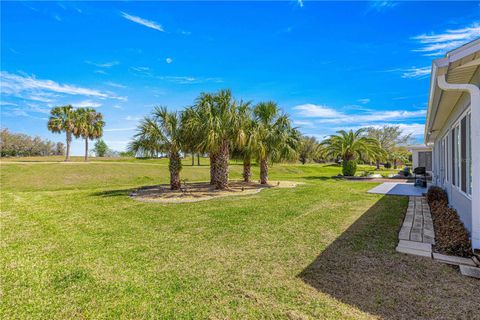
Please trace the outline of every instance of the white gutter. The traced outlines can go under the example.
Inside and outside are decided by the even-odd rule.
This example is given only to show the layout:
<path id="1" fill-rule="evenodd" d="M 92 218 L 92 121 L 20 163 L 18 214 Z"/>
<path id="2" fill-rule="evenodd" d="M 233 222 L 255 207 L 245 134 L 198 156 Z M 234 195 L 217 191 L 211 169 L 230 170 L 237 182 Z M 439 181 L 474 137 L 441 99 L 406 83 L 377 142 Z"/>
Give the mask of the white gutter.
<path id="1" fill-rule="evenodd" d="M 437 76 L 437 83 L 440 89 L 447 91 L 456 91 L 467 92 L 470 94 L 471 108 L 471 138 L 472 170 L 472 247 L 475 249 L 480 249 L 480 121 L 480 89 L 478 86 L 471 84 L 452 84 L 447 82 L 445 75 Z"/>

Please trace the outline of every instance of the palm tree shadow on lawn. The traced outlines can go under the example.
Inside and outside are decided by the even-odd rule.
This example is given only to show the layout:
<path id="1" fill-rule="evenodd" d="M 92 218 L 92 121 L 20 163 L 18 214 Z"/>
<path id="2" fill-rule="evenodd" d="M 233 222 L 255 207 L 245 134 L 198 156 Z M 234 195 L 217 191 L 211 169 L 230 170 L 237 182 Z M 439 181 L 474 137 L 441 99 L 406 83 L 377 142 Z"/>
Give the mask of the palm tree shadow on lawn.
<path id="1" fill-rule="evenodd" d="M 475 279 L 461 276 L 456 268 L 435 262 L 428 258 L 409 256 L 395 252 L 398 232 L 402 223 L 407 203 L 407 197 L 384 196 L 368 210 L 338 238 L 332 243 L 309 265 L 298 276 L 308 285 L 364 312 L 384 318 L 392 319 L 433 318 L 472 318 L 479 317 L 478 308 L 480 293 L 480 283 Z"/>

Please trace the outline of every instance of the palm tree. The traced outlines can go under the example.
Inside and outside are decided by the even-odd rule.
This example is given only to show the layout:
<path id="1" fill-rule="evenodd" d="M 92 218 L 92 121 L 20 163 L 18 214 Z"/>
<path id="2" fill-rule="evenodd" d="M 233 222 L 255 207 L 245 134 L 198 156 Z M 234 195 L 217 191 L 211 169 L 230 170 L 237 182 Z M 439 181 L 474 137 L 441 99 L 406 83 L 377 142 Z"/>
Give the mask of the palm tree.
<path id="1" fill-rule="evenodd" d="M 296 155 L 300 137 L 300 133 L 296 129 L 291 127 L 290 121 L 287 115 L 281 114 L 276 102 L 262 102 L 256 105 L 253 111 L 255 120 L 258 126 L 257 148 L 257 156 L 260 163 L 260 184 L 268 184 L 268 162 L 292 158 Z"/>
<path id="2" fill-rule="evenodd" d="M 330 157 L 342 159 L 343 173 L 346 176 L 351 176 L 355 174 L 356 168 L 356 160 L 360 158 L 378 158 L 383 156 L 385 152 L 381 147 L 377 139 L 368 137 L 364 135 L 365 129 L 360 129 L 354 132 L 351 129 L 349 132 L 342 130 L 337 132 L 337 135 L 332 135 L 327 139 L 322 142 L 322 144 L 325 148 L 326 155 Z"/>
<path id="3" fill-rule="evenodd" d="M 246 138 L 243 144 L 238 146 L 234 146 L 233 151 L 235 158 L 241 159 L 243 163 L 243 175 L 244 182 L 251 182 L 251 166 L 252 158 L 256 157 L 256 152 L 258 145 L 258 126 L 253 117 L 253 113 L 250 107 L 250 102 L 245 102 L 241 101 L 238 108 L 239 120 L 239 125 L 242 129 L 244 133 Z"/>
<path id="4" fill-rule="evenodd" d="M 180 176 L 180 172 L 182 168 L 180 153 L 182 146 L 183 139 L 182 135 L 180 115 L 176 112 L 168 112 L 165 107 L 156 107 L 151 116 L 143 119 L 139 125 L 134 140 L 129 144 L 129 149 L 134 152 L 166 152 L 169 159 L 170 183 L 171 190 L 179 190 L 181 185 Z"/>
<path id="5" fill-rule="evenodd" d="M 76 137 L 81 137 L 85 139 L 85 153 L 84 160 L 88 162 L 88 140 L 99 139 L 103 134 L 103 128 L 105 124 L 103 120 L 103 115 L 92 108 L 79 108 L 76 112 L 74 133 Z"/>
<path id="6" fill-rule="evenodd" d="M 69 105 L 53 107 L 50 112 L 50 117 L 48 123 L 48 130 L 54 133 L 58 133 L 65 132 L 66 136 L 66 156 L 65 161 L 70 161 L 70 147 L 72 139 L 72 135 L 75 128 L 75 113 L 73 107 Z"/>
<path id="7" fill-rule="evenodd" d="M 228 164 L 230 156 L 230 149 L 234 146 L 240 146 L 244 144 L 245 140 L 245 135 L 243 130 L 240 125 L 240 121 L 238 111 L 238 104 L 233 98 L 230 90 L 221 90 L 215 94 L 203 93 L 197 98 L 196 105 L 188 112 L 191 112 L 186 129 L 192 131 L 200 138 L 197 147 L 199 151 L 209 153 L 210 159 L 210 163 L 211 183 L 214 184 L 216 189 L 226 189 L 228 186 Z"/>

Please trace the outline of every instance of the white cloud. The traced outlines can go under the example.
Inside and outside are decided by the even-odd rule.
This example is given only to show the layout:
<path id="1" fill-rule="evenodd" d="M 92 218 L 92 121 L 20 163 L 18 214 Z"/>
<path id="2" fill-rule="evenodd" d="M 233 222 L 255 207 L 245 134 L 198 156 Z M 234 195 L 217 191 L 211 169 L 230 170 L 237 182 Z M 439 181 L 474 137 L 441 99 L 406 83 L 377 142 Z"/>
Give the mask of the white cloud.
<path id="1" fill-rule="evenodd" d="M 118 128 L 104 129 L 105 132 L 115 132 L 128 131 L 132 131 L 136 129 L 136 127 L 127 127 L 125 128 Z"/>
<path id="2" fill-rule="evenodd" d="M 205 78 L 189 76 L 159 76 L 158 79 L 167 81 L 179 84 L 197 84 L 210 82 L 217 83 L 222 83 L 224 79 L 220 78 L 210 77 Z"/>
<path id="3" fill-rule="evenodd" d="M 298 5 L 301 7 L 305 6 L 304 5 L 304 1 L 302 0 L 297 0 Z"/>
<path id="4" fill-rule="evenodd" d="M 125 120 L 130 121 L 138 121 L 142 119 L 142 117 L 134 116 L 127 115 L 129 116 L 125 117 Z"/>
<path id="5" fill-rule="evenodd" d="M 34 76 L 22 75 L 13 74 L 5 71 L 0 71 L 0 78 L 2 86 L 1 89 L 2 94 L 15 96 L 26 99 L 25 94 L 29 96 L 42 95 L 48 94 L 53 92 L 55 93 L 73 95 L 80 95 L 101 98 L 107 98 L 122 99 L 122 98 L 109 93 L 100 91 L 95 89 L 85 88 L 67 84 L 61 84 L 52 80 L 46 80 L 38 79 Z"/>
<path id="6" fill-rule="evenodd" d="M 298 112 L 295 116 L 300 117 L 314 119 L 314 123 L 319 124 L 336 124 L 340 123 L 351 124 L 360 124 L 373 122 L 396 121 L 410 119 L 423 118 L 426 114 L 426 110 L 416 110 L 412 111 L 406 110 L 387 110 L 381 111 L 369 110 L 365 110 L 347 113 L 343 111 L 338 111 L 333 108 L 322 105 L 304 104 L 292 108 Z M 297 124 L 301 124 L 301 121 L 312 122 L 311 120 L 299 119 L 300 120 L 295 120 Z"/>
<path id="7" fill-rule="evenodd" d="M 153 21 L 144 19 L 140 17 L 131 15 L 124 12 L 121 12 L 122 17 L 133 22 L 140 24 L 149 28 L 151 28 L 159 31 L 164 32 L 164 31 L 163 27 L 159 24 Z"/>
<path id="8" fill-rule="evenodd" d="M 304 120 L 293 120 L 293 125 L 297 127 L 313 127 L 314 125 L 312 121 Z"/>
<path id="9" fill-rule="evenodd" d="M 119 64 L 119 62 L 117 61 L 113 61 L 102 63 L 97 63 L 86 60 L 85 63 L 96 66 L 96 67 L 105 68 L 109 68 Z"/>
<path id="10" fill-rule="evenodd" d="M 84 101 L 75 102 L 77 103 L 72 103 L 72 106 L 78 108 L 84 108 L 88 107 L 90 108 L 94 108 L 102 106 L 102 104 L 101 103 L 89 100 L 82 100 Z"/>
<path id="11" fill-rule="evenodd" d="M 442 33 L 438 33 L 422 34 L 411 38 L 420 44 L 419 48 L 412 50 L 416 52 L 423 52 L 427 56 L 434 56 L 441 55 L 462 45 L 480 37 L 480 23 L 476 22 L 469 26 L 458 29 L 451 29 L 447 30 Z"/>
<path id="12" fill-rule="evenodd" d="M 406 69 L 401 69 L 402 73 L 402 78 L 424 78 L 429 76 L 430 74 L 431 69 L 428 65 L 427 67 L 413 67 Z"/>
<path id="13" fill-rule="evenodd" d="M 143 66 L 138 66 L 129 68 L 137 73 L 144 74 L 142 75 L 152 76 L 152 74 L 149 67 Z"/>
<path id="14" fill-rule="evenodd" d="M 294 107 L 293 109 L 299 111 L 299 115 L 305 117 L 312 117 L 331 118 L 340 116 L 342 115 L 335 110 L 327 106 L 322 105 L 308 104 L 302 104 L 304 105 L 299 105 Z"/>
<path id="15" fill-rule="evenodd" d="M 105 82 L 105 84 L 113 87 L 120 88 L 126 88 L 126 86 L 121 84 L 109 81 L 107 82 Z"/>
<path id="16" fill-rule="evenodd" d="M 368 98 L 362 98 L 364 99 L 359 99 L 358 102 L 362 104 L 368 104 L 371 100 Z"/>
<path id="17" fill-rule="evenodd" d="M 389 9 L 396 7 L 398 4 L 398 2 L 392 1 L 374 0 L 369 2 L 369 7 L 368 11 L 374 10 L 378 12 L 382 12 Z"/>
<path id="18" fill-rule="evenodd" d="M 113 105 L 112 107 L 116 109 L 124 110 L 123 109 L 123 107 L 119 105 Z"/>
<path id="19" fill-rule="evenodd" d="M 169 64 L 173 62 L 173 59 L 171 58 L 166 58 L 165 60 L 167 64 Z"/>
<path id="20" fill-rule="evenodd" d="M 322 119 L 315 121 L 318 123 L 332 123 L 332 124 L 341 122 L 344 123 L 357 123 L 372 122 L 389 121 L 406 119 L 413 118 L 420 118 L 426 116 L 426 110 L 411 111 L 401 110 L 397 110 L 393 111 L 386 111 L 370 112 L 358 114 L 342 114 L 337 117 L 333 117 Z"/>

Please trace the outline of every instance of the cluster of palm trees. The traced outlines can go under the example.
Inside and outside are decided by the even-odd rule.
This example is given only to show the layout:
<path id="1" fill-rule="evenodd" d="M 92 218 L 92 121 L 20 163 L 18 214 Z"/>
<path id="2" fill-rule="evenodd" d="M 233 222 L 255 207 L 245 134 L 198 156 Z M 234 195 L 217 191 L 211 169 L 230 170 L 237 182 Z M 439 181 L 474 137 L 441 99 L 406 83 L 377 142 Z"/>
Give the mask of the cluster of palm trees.
<path id="1" fill-rule="evenodd" d="M 139 124 L 136 135 L 129 145 L 129 150 L 137 154 L 148 155 L 155 155 L 159 153 L 166 153 L 169 159 L 170 181 L 170 188 L 175 190 L 180 188 L 181 152 L 208 154 L 210 161 L 210 183 L 220 190 L 228 188 L 229 176 L 229 159 L 234 158 L 239 158 L 243 160 L 243 177 L 245 182 L 251 182 L 251 164 L 254 159 L 260 164 L 260 184 L 268 184 L 268 163 L 289 159 L 294 159 L 297 154 L 301 133 L 293 127 L 287 115 L 283 113 L 275 102 L 261 102 L 255 105 L 250 102 L 234 99 L 230 90 L 221 90 L 215 93 L 204 93 L 200 94 L 193 105 L 180 112 L 172 112 L 163 107 L 156 107 L 150 116 L 145 117 Z"/>
<path id="2" fill-rule="evenodd" d="M 85 141 L 85 161 L 88 161 L 88 141 L 100 138 L 103 134 L 103 128 L 105 125 L 102 114 L 91 108 L 74 108 L 70 105 L 53 107 L 50 112 L 50 117 L 48 121 L 48 129 L 54 133 L 66 133 L 66 161 L 70 161 L 70 147 L 73 137 L 78 138 L 83 138 Z"/>

